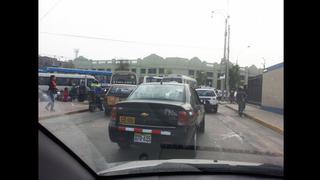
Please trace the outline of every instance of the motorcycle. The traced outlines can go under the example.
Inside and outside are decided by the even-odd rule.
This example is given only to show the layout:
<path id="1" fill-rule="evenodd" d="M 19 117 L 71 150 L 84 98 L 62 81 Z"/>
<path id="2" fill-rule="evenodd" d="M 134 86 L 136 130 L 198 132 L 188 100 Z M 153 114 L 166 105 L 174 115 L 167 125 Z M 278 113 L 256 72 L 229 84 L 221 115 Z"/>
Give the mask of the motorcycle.
<path id="1" fill-rule="evenodd" d="M 95 108 L 99 108 L 101 112 L 102 110 L 103 112 L 103 106 L 102 101 L 103 101 L 101 96 L 100 94 L 96 94 L 94 91 L 90 91 L 88 96 L 89 106 L 89 111 L 92 112 L 93 112 L 97 109 Z"/>
<path id="2" fill-rule="evenodd" d="M 87 90 L 85 86 L 80 86 L 78 89 L 78 97 L 77 97 L 79 102 L 82 102 L 86 100 L 87 98 Z"/>

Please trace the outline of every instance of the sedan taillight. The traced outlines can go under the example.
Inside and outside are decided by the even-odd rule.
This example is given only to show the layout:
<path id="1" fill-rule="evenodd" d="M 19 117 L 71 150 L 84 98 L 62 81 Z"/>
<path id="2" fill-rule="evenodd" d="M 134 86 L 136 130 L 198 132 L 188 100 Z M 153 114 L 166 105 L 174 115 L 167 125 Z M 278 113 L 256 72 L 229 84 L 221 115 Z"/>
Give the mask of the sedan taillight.
<path id="1" fill-rule="evenodd" d="M 117 112 L 117 108 L 115 107 L 113 107 L 111 113 L 111 121 L 115 121 L 116 119 Z"/>
<path id="2" fill-rule="evenodd" d="M 179 111 L 178 120 L 178 125 L 180 126 L 184 126 L 189 125 L 189 117 L 187 112 L 185 111 Z"/>

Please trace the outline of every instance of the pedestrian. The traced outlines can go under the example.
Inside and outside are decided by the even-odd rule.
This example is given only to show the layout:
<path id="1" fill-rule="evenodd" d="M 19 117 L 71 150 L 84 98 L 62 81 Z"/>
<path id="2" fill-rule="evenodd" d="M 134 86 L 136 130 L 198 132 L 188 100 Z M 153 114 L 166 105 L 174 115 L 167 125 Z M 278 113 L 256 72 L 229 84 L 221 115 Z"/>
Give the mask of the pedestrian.
<path id="1" fill-rule="evenodd" d="M 76 100 L 77 93 L 77 89 L 74 83 L 73 82 L 72 87 L 70 91 L 70 94 L 71 100 L 72 102 L 75 98 Z"/>
<path id="2" fill-rule="evenodd" d="M 235 91 L 231 90 L 229 98 L 230 99 L 230 103 L 233 104 L 234 100 L 234 92 Z"/>
<path id="3" fill-rule="evenodd" d="M 94 103 L 98 106 L 101 111 L 103 111 L 101 99 L 101 97 L 103 94 L 103 89 L 101 88 L 101 84 L 97 82 L 93 82 L 91 85 L 91 91 L 93 91 L 94 97 L 93 102 L 94 100 Z"/>
<path id="4" fill-rule="evenodd" d="M 240 86 L 237 91 L 236 97 L 238 105 L 238 110 L 241 115 L 244 109 L 245 109 L 246 103 L 247 94 L 246 93 L 242 86 Z"/>
<path id="5" fill-rule="evenodd" d="M 48 93 L 49 97 L 49 102 L 45 107 L 45 109 L 49 111 L 49 106 L 51 106 L 50 109 L 51 113 L 52 112 L 56 111 L 54 109 L 54 102 L 55 96 L 57 93 L 58 89 L 56 87 L 56 77 L 53 75 L 50 76 L 49 85 Z"/>
<path id="6" fill-rule="evenodd" d="M 63 101 L 66 102 L 70 101 L 71 97 L 69 95 L 69 91 L 67 87 L 65 87 L 63 94 Z"/>

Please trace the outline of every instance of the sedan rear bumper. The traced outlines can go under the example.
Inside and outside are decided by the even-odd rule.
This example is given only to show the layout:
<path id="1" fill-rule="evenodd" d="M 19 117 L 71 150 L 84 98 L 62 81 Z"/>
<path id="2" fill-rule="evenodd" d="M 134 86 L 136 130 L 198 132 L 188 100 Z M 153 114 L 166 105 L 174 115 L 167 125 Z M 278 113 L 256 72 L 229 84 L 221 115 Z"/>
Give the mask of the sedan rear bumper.
<path id="1" fill-rule="evenodd" d="M 119 143 L 140 144 L 160 144 L 187 145 L 189 145 L 189 142 L 191 138 L 191 132 L 189 128 L 183 127 L 178 127 L 173 129 L 171 128 L 160 128 L 138 127 L 118 125 L 115 125 L 115 123 L 110 122 L 108 129 L 109 133 L 109 137 L 112 142 Z M 151 134 L 151 143 L 142 143 L 134 142 L 134 134 L 136 133 L 147 134 Z"/>

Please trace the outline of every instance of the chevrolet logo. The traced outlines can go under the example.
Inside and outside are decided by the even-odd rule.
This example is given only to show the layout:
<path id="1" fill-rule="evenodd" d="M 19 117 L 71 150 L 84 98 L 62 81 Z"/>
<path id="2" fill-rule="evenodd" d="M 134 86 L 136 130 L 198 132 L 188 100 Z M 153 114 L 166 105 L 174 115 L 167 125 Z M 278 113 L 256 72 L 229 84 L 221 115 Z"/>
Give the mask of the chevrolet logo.
<path id="1" fill-rule="evenodd" d="M 140 116 L 145 117 L 149 116 L 149 114 L 147 113 L 141 113 Z"/>

